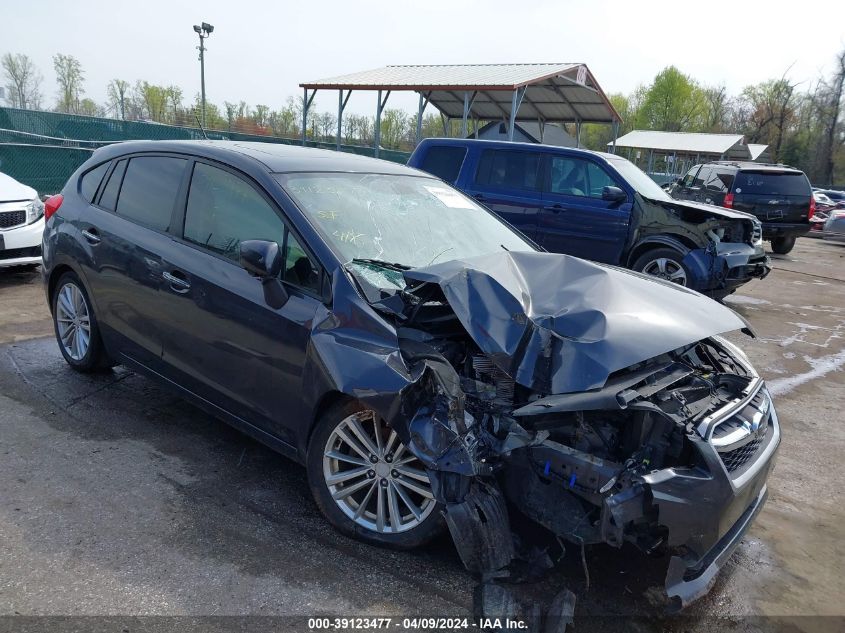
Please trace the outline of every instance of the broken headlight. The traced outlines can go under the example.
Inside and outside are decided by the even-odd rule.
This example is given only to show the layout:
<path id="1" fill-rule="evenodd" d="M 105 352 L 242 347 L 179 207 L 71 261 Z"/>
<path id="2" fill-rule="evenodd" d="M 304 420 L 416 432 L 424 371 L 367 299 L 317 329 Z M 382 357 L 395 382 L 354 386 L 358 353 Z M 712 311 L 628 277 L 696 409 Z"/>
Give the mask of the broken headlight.
<path id="1" fill-rule="evenodd" d="M 763 231 L 762 224 L 758 219 L 752 220 L 753 225 L 751 242 L 752 246 L 757 247 L 762 247 L 763 237 Z"/>

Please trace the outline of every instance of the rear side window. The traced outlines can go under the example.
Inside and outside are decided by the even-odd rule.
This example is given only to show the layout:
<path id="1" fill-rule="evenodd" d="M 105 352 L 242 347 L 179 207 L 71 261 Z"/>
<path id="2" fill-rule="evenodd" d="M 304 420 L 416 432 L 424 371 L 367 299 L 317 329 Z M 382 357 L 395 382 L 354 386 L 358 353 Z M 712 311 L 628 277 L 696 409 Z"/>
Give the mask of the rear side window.
<path id="1" fill-rule="evenodd" d="M 703 184 L 704 188 L 710 191 L 726 193 L 730 190 L 734 180 L 734 170 L 713 168 L 710 172 Z"/>
<path id="2" fill-rule="evenodd" d="M 429 148 L 422 161 L 421 169 L 448 182 L 453 183 L 457 180 L 462 165 L 467 152 L 466 147 L 438 146 L 434 146 Z"/>
<path id="3" fill-rule="evenodd" d="M 84 174 L 81 179 L 80 186 L 81 193 L 83 197 L 87 202 L 91 203 L 95 196 L 101 182 L 110 164 L 109 161 L 98 166 Z"/>
<path id="4" fill-rule="evenodd" d="M 209 249 L 235 261 L 239 259 L 240 242 L 244 240 L 257 239 L 273 241 L 282 246 L 285 228 L 282 221 L 267 201 L 248 183 L 241 178 L 227 171 L 198 162 L 194 169 L 189 192 L 184 227 L 184 239 Z"/>
<path id="5" fill-rule="evenodd" d="M 123 177 L 126 168 L 127 160 L 124 159 L 118 162 L 105 185 L 99 201 L 100 206 L 109 210 L 114 211 L 116 207 L 118 195 Z"/>
<path id="6" fill-rule="evenodd" d="M 174 205 L 187 160 L 169 157 L 148 157 L 136 157 L 129 160 L 117 204 L 116 211 L 118 215 L 155 229 L 165 231 L 169 228 Z"/>
<path id="7" fill-rule="evenodd" d="M 734 192 L 738 193 L 767 195 L 810 196 L 812 191 L 805 175 L 799 172 L 765 172 L 741 171 L 736 176 Z"/>
<path id="8" fill-rule="evenodd" d="M 503 150 L 485 150 L 481 155 L 475 181 L 479 185 L 508 189 L 518 189 L 536 191 L 540 190 L 540 174 L 541 154 L 530 152 Z"/>

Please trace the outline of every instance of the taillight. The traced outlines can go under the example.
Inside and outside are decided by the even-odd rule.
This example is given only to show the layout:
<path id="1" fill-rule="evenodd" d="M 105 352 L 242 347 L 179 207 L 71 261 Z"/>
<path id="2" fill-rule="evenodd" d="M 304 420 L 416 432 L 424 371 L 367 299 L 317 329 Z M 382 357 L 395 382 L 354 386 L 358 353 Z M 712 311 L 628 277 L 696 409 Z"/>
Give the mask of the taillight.
<path id="1" fill-rule="evenodd" d="M 816 208 L 816 202 L 814 196 L 811 195 L 810 199 L 808 217 L 812 217 L 814 215 Z"/>
<path id="2" fill-rule="evenodd" d="M 726 208 L 732 208 L 734 201 L 734 197 L 733 193 L 728 193 L 725 197 L 722 206 Z"/>
<path id="3" fill-rule="evenodd" d="M 45 216 L 45 221 L 50 219 L 60 207 L 63 201 L 63 194 L 57 194 L 50 197 L 46 200 L 44 204 L 45 210 L 44 214 Z"/>

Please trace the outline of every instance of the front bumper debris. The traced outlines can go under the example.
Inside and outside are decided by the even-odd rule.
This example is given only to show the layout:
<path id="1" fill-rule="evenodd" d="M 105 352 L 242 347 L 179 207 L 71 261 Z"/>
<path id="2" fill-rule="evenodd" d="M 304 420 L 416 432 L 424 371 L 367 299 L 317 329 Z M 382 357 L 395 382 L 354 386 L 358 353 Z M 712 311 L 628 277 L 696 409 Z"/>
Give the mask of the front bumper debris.
<path id="1" fill-rule="evenodd" d="M 762 251 L 747 244 L 720 242 L 713 247 L 691 250 L 682 260 L 685 267 L 690 273 L 689 287 L 702 292 L 725 290 L 732 290 L 752 279 L 763 279 L 768 275 L 771 269 L 768 257 Z"/>

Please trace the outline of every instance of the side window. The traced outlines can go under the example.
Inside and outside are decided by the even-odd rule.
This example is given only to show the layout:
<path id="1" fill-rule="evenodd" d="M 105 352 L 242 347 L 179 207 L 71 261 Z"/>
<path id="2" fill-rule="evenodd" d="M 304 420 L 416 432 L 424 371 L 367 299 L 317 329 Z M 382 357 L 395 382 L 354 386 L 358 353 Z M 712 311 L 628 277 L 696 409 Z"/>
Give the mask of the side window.
<path id="1" fill-rule="evenodd" d="M 126 166 L 128 161 L 124 159 L 119 161 L 112 172 L 100 196 L 99 205 L 109 210 L 114 211 L 116 207 L 119 192 Z"/>
<path id="2" fill-rule="evenodd" d="M 292 233 L 288 231 L 286 236 L 285 255 L 285 261 L 283 273 L 283 279 L 289 283 L 312 291 L 316 293 L 320 293 L 320 269 L 310 258 Z"/>
<path id="3" fill-rule="evenodd" d="M 239 258 L 240 241 L 258 239 L 273 241 L 283 245 L 285 227 L 283 222 L 270 205 L 248 182 L 230 172 L 202 163 L 196 163 L 190 185 L 183 233 L 184 239 L 209 249 L 237 262 Z"/>
<path id="4" fill-rule="evenodd" d="M 682 181 L 682 186 L 687 188 L 692 186 L 696 173 L 700 169 L 700 165 L 695 165 L 685 176 Z"/>
<path id="5" fill-rule="evenodd" d="M 110 164 L 108 161 L 83 174 L 80 183 L 81 193 L 84 199 L 91 204 L 96 194 L 100 184 Z"/>
<path id="6" fill-rule="evenodd" d="M 587 162 L 588 195 L 593 198 L 602 198 L 602 192 L 605 186 L 609 186 L 618 187 L 618 185 L 608 173 L 600 166 L 591 162 Z"/>
<path id="7" fill-rule="evenodd" d="M 155 229 L 165 231 L 169 228 L 174 205 L 187 161 L 183 159 L 167 157 L 148 156 L 131 158 L 128 163 L 117 203 L 116 211 L 118 215 Z"/>
<path id="8" fill-rule="evenodd" d="M 457 180 L 462 165 L 467 152 L 466 147 L 444 146 L 434 146 L 429 149 L 424 157 L 421 165 L 421 169 L 448 182 L 453 183 Z"/>
<path id="9" fill-rule="evenodd" d="M 713 171 L 711 167 L 703 166 L 695 177 L 692 184 L 693 187 L 703 187 L 705 182 L 709 179 L 712 171 Z"/>
<path id="10" fill-rule="evenodd" d="M 587 163 L 583 160 L 566 156 L 553 156 L 550 162 L 550 192 L 558 194 L 585 197 L 590 196 L 590 187 L 588 179 Z"/>
<path id="11" fill-rule="evenodd" d="M 504 150 L 485 150 L 481 156 L 475 180 L 475 184 L 506 189 L 518 189 L 536 191 L 540 190 L 540 174 L 541 154 L 531 152 Z"/>

